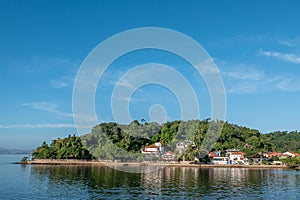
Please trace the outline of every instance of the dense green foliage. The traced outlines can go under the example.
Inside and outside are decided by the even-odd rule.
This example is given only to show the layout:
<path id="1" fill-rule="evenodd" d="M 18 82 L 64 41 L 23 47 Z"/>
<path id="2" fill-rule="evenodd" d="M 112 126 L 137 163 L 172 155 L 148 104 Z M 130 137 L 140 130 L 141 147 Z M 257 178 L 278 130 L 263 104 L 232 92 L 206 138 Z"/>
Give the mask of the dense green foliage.
<path id="1" fill-rule="evenodd" d="M 300 153 L 300 133 L 296 131 L 290 132 L 284 131 L 286 132 L 282 132 L 276 131 L 278 132 L 275 132 L 267 134 L 266 135 L 274 145 L 276 151 L 283 152 L 289 151 L 293 152 L 297 152 Z"/>
<path id="2" fill-rule="evenodd" d="M 205 120 L 193 120 L 185 121 L 177 120 L 160 125 L 154 122 L 148 123 L 143 120 L 141 123 L 136 120 L 127 125 L 119 124 L 113 122 L 96 125 L 89 134 L 80 137 L 70 136 L 67 138 L 53 140 L 49 147 L 46 141 L 32 153 L 33 158 L 40 159 L 91 159 L 92 155 L 97 158 L 101 159 L 116 160 L 142 160 L 141 150 L 147 146 L 156 142 L 161 142 L 164 146 L 166 151 L 171 151 L 175 152 L 177 160 L 193 160 L 200 157 L 204 161 L 208 160 L 207 155 L 209 151 L 220 151 L 224 157 L 226 149 L 238 149 L 245 152 L 247 157 L 259 157 L 261 152 L 278 151 L 280 152 L 293 151 L 300 153 L 300 132 L 275 132 L 267 134 L 262 134 L 257 130 L 220 121 L 214 121 L 207 119 Z M 187 145 L 184 152 L 180 154 L 176 146 L 179 142 L 185 142 Z M 299 165 L 299 159 L 287 159 L 283 161 L 291 166 Z M 218 130 L 222 130 L 220 136 Z"/>
<path id="3" fill-rule="evenodd" d="M 136 120 L 127 125 L 112 123 L 103 123 L 98 125 L 93 128 L 91 133 L 86 135 L 82 136 L 82 140 L 92 154 L 97 158 L 114 160 L 117 159 L 137 159 L 140 155 L 141 150 L 148 145 L 159 141 L 165 145 L 165 150 L 175 151 L 176 142 L 185 141 L 189 141 L 189 145 L 183 155 L 177 155 L 178 160 L 184 158 L 187 160 L 193 160 L 195 156 L 199 156 L 205 145 L 203 141 L 209 131 L 211 136 L 205 140 L 208 146 L 214 141 L 212 137 L 218 137 L 217 141 L 210 150 L 220 150 L 224 155 L 225 149 L 239 149 L 245 152 L 247 157 L 256 156 L 261 152 L 276 151 L 274 150 L 282 151 L 295 150 L 299 151 L 300 147 L 299 142 L 300 134 L 296 132 L 288 133 L 283 133 L 279 132 L 267 134 L 262 134 L 257 130 L 228 123 L 229 122 L 215 122 L 207 119 L 207 120 L 174 121 L 165 123 L 161 125 L 154 123 L 140 123 Z M 223 127 L 221 135 L 214 135 L 214 127 L 213 123 L 223 125 Z M 208 153 L 206 148 L 206 154 Z"/>
<path id="4" fill-rule="evenodd" d="M 210 150 L 213 151 L 221 151 L 224 157 L 225 155 L 225 150 L 230 149 L 239 149 L 245 152 L 247 157 L 256 156 L 260 152 L 264 152 L 273 151 L 274 147 L 267 135 L 262 134 L 257 130 L 228 123 L 228 122 L 223 123 L 224 122 L 212 122 L 208 120 L 204 120 L 199 122 L 199 126 L 194 138 L 193 142 L 197 147 L 201 148 L 203 140 L 207 134 L 211 125 L 212 128 L 214 127 L 213 123 L 222 123 L 222 131 L 218 137 L 217 141 Z M 191 157 L 197 156 L 201 150 L 197 148 L 193 148 L 189 147 L 184 155 L 186 159 L 191 159 Z M 211 132 L 210 137 L 212 137 L 215 135 Z M 205 152 L 206 154 L 209 152 Z"/>
<path id="5" fill-rule="evenodd" d="M 128 160 L 133 159 L 137 159 L 140 155 L 140 150 L 145 146 L 154 142 L 158 139 L 156 134 L 159 133 L 161 127 L 156 123 L 149 123 L 141 124 L 136 120 L 128 125 L 121 125 L 113 122 L 100 124 L 92 128 L 92 133 L 82 136 L 82 141 L 87 147 L 90 152 L 97 158 L 113 160 L 120 159 L 124 159 Z"/>
<path id="6" fill-rule="evenodd" d="M 287 157 L 289 158 L 282 159 L 280 160 L 290 167 L 298 167 L 300 164 L 300 158 L 298 157 L 293 157 L 295 158 Z"/>
<path id="7" fill-rule="evenodd" d="M 90 154 L 88 150 L 85 149 L 81 141 L 80 137 L 72 136 L 68 135 L 70 136 L 67 138 L 61 139 L 59 138 L 55 140 L 53 140 L 50 146 L 45 142 L 32 153 L 33 158 L 38 159 L 92 159 L 92 155 Z"/>

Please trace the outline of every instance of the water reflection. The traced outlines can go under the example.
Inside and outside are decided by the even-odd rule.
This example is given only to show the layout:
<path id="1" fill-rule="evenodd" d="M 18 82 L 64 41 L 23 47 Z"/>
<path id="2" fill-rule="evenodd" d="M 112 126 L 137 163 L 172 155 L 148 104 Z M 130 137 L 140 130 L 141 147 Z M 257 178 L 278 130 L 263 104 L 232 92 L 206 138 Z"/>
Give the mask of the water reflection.
<path id="1" fill-rule="evenodd" d="M 33 176 L 42 181 L 48 179 L 55 184 L 63 181 L 69 184 L 76 184 L 81 183 L 86 184 L 92 188 L 112 188 L 126 186 L 134 186 L 140 184 L 136 181 L 140 174 L 131 173 L 127 173 L 113 169 L 108 167 L 90 166 L 58 166 L 36 165 L 32 167 L 34 169 L 32 173 Z"/>
<path id="2" fill-rule="evenodd" d="M 35 165 L 30 172 L 33 179 L 43 185 L 39 187 L 50 189 L 50 193 L 58 192 L 68 196 L 68 192 L 76 193 L 82 198 L 97 198 L 97 199 L 114 197 L 119 198 L 135 198 L 158 199 L 183 198 L 230 199 L 250 198 L 271 199 L 280 199 L 285 198 L 292 199 L 296 199 L 300 197 L 300 192 L 299 188 L 300 180 L 300 172 L 295 171 L 273 170 L 246 169 L 232 168 L 211 168 L 207 169 L 203 168 L 175 167 L 167 167 L 156 170 L 150 173 L 127 173 L 103 166 L 51 166 Z"/>

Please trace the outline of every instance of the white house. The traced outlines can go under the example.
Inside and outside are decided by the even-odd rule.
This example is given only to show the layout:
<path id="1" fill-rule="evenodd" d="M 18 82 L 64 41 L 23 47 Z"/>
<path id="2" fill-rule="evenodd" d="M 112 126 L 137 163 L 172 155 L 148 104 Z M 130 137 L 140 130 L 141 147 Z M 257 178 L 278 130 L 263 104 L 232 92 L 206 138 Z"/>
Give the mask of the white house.
<path id="1" fill-rule="evenodd" d="M 229 158 L 227 157 L 213 157 L 211 160 L 212 164 L 228 164 Z"/>
<path id="2" fill-rule="evenodd" d="M 299 154 L 295 152 L 286 152 L 284 153 L 283 153 L 281 157 L 290 157 L 294 158 L 295 156 L 299 156 Z"/>
<path id="3" fill-rule="evenodd" d="M 229 160 L 236 164 L 241 163 L 239 162 L 246 163 L 244 162 L 248 160 L 244 160 L 245 158 L 245 154 L 246 153 L 237 151 L 235 152 L 228 152 L 227 155 L 229 158 Z"/>
<path id="4" fill-rule="evenodd" d="M 278 157 L 278 158 L 282 156 L 282 153 L 278 152 L 266 152 L 268 153 L 264 153 L 263 156 L 265 156 L 267 158 L 271 159 L 273 157 Z"/>
<path id="5" fill-rule="evenodd" d="M 142 150 L 142 153 L 158 153 L 158 147 L 153 144 L 151 145 L 150 145 L 144 148 L 144 150 Z"/>
<path id="6" fill-rule="evenodd" d="M 221 152 L 219 151 L 215 151 L 213 152 L 209 152 L 208 157 L 210 158 L 217 157 L 221 157 Z"/>
<path id="7" fill-rule="evenodd" d="M 187 143 L 182 141 L 183 142 L 178 142 L 176 145 L 176 151 L 180 154 L 184 153 L 184 152 L 188 145 Z"/>
<path id="8" fill-rule="evenodd" d="M 164 150 L 164 149 L 163 145 L 159 142 L 157 142 L 155 143 L 150 145 L 144 148 L 144 150 L 142 150 L 142 153 L 145 154 L 160 154 L 158 153 L 162 154 Z"/>
<path id="9" fill-rule="evenodd" d="M 161 142 L 155 142 L 154 144 L 158 149 L 161 154 L 164 152 L 164 147 Z"/>

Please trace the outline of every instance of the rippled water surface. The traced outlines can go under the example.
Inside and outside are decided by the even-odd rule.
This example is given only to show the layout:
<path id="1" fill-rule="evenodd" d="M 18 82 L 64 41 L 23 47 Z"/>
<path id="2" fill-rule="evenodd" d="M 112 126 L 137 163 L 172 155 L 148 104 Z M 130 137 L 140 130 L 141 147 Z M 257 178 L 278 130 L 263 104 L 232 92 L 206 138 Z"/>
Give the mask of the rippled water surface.
<path id="1" fill-rule="evenodd" d="M 183 167 L 185 168 L 167 167 L 147 174 L 128 173 L 101 166 L 57 166 L 35 165 L 36 166 L 11 164 L 11 162 L 20 160 L 23 155 L 0 155 L 0 199 L 110 199 L 217 199 L 300 199 L 300 171 L 286 170 L 272 170 L 216 168 L 204 169 Z"/>

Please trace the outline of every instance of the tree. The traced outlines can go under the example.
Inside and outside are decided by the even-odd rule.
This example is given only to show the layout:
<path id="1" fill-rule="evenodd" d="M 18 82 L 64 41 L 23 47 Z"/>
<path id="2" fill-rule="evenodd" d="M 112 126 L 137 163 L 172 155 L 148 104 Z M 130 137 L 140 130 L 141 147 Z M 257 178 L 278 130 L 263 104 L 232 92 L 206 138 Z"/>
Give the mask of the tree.
<path id="1" fill-rule="evenodd" d="M 289 157 L 288 158 L 282 159 L 281 160 L 281 161 L 290 167 L 298 167 L 300 164 L 300 158 L 298 157 L 292 157 L 294 158 Z"/>
<path id="2" fill-rule="evenodd" d="M 90 154 L 88 150 L 85 149 L 79 137 L 69 135 L 68 138 L 61 139 L 59 138 L 55 140 L 53 140 L 50 146 L 45 142 L 43 142 L 41 146 L 37 148 L 36 149 L 32 154 L 33 158 L 36 159 L 92 159 L 92 155 Z"/>
<path id="3" fill-rule="evenodd" d="M 81 136 L 82 142 L 93 155 L 102 159 L 114 158 L 115 159 L 121 159 L 125 157 L 129 157 L 134 154 L 136 158 L 144 147 L 155 142 L 160 142 L 169 150 L 174 151 L 177 143 L 181 141 L 188 142 L 188 144 L 194 145 L 194 149 L 186 149 L 187 157 L 199 156 L 201 152 L 209 153 L 207 151 L 221 151 L 223 156 L 226 149 L 239 149 L 245 152 L 247 157 L 258 156 L 258 152 L 278 151 L 282 152 L 287 151 L 291 151 L 300 152 L 300 133 L 296 131 L 292 132 L 275 132 L 267 134 L 261 134 L 257 129 L 252 129 L 227 122 L 215 121 L 209 119 L 203 120 L 192 120 L 186 121 L 178 120 L 165 123 L 161 125 L 154 122 L 143 124 L 143 119 L 140 124 L 137 120 L 133 121 L 129 124 L 120 124 L 113 122 L 96 125 L 88 135 Z M 220 136 L 217 124 L 222 124 L 223 128 Z M 56 152 L 51 152 L 51 147 L 47 154 L 54 156 Z M 63 143 L 57 141 L 57 146 L 63 146 Z M 62 156 L 67 152 L 61 152 Z M 206 143 L 203 144 L 204 138 Z"/>

